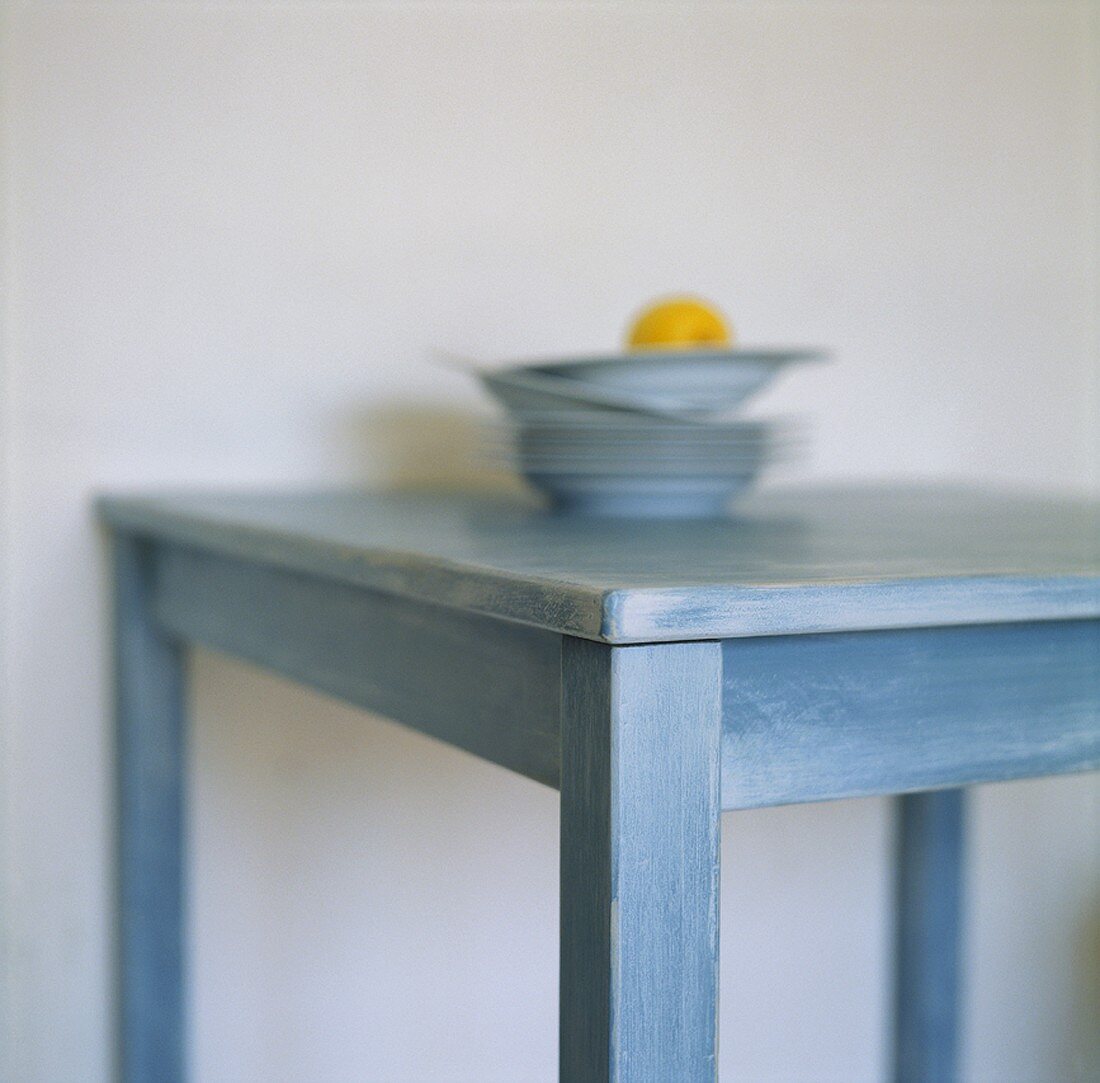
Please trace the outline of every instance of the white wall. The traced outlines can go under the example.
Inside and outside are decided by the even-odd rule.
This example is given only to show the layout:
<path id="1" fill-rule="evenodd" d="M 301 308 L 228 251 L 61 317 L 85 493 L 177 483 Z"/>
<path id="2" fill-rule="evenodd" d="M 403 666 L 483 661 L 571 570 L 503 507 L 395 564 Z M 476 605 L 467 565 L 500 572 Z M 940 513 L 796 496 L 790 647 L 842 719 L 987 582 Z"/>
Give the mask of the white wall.
<path id="1" fill-rule="evenodd" d="M 428 361 L 437 346 L 489 356 L 615 346 L 627 313 L 652 294 L 689 287 L 722 301 L 749 341 L 830 344 L 836 364 L 788 379 L 760 408 L 813 415 L 814 451 L 786 479 L 922 476 L 1086 490 L 1097 481 L 1097 11 L 1084 3 L 409 4 L 299 3 L 10 3 L 7 8 L 4 108 L 6 150 L 3 462 L 3 640 L 5 1072 L 16 1083 L 105 1081 L 110 1065 L 110 818 L 103 549 L 88 508 L 92 492 L 129 486 L 384 483 L 408 470 L 391 451 L 401 417 L 438 411 L 418 472 L 447 472 L 437 449 L 450 412 L 478 408 L 473 388 Z M 549 1081 L 555 1066 L 557 796 L 543 788 L 238 664 L 201 653 L 193 660 L 193 1057 L 204 1081 Z M 727 1077 L 764 1081 L 881 1079 L 887 972 L 887 805 L 873 801 L 742 814 L 724 821 L 722 1065 Z M 967 1078 L 1036 1083 L 1095 1078 L 1100 922 L 1100 793 L 1094 778 L 986 788 L 974 802 Z"/>

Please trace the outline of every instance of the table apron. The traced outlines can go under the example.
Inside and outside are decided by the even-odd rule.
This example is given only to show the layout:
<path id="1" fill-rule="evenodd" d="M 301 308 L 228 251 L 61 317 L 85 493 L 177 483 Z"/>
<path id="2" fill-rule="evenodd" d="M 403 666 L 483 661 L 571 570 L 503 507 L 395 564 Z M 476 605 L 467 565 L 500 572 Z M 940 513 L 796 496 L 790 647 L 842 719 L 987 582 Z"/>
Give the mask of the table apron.
<path id="1" fill-rule="evenodd" d="M 725 640 L 723 644 L 722 808 L 726 810 L 866 795 L 899 793 L 1100 768 L 1100 621 L 1080 620 Z"/>
<path id="2" fill-rule="evenodd" d="M 174 636 L 251 661 L 369 711 L 374 711 L 555 788 L 559 781 L 560 677 L 561 635 L 403 598 L 270 565 L 261 565 L 177 545 L 158 546 L 153 561 L 153 611 L 160 626 Z"/>
<path id="3" fill-rule="evenodd" d="M 914 791 L 1100 768 L 1100 620 L 1064 621 L 729 639 L 723 641 L 722 808 L 731 809 Z M 559 786 L 562 639 L 557 633 L 174 543 L 151 544 L 151 612 L 168 634 L 249 660 L 360 707 L 374 711 L 548 785 Z"/>

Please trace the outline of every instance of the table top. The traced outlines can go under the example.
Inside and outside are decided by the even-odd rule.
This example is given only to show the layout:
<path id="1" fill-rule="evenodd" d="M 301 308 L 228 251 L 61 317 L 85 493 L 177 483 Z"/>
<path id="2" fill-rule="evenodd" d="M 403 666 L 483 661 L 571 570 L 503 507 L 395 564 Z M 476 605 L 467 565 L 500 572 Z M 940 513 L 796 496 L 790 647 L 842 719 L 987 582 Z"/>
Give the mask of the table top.
<path id="1" fill-rule="evenodd" d="M 467 494 L 332 492 L 264 494 L 197 493 L 105 498 L 98 507 L 106 523 L 124 530 L 249 561 L 278 566 L 614 644 L 925 626 L 1100 617 L 1100 507 L 1086 503 L 948 488 L 771 490 L 743 501 L 728 520 L 672 521 L 605 520 L 555 515 L 522 500 Z"/>

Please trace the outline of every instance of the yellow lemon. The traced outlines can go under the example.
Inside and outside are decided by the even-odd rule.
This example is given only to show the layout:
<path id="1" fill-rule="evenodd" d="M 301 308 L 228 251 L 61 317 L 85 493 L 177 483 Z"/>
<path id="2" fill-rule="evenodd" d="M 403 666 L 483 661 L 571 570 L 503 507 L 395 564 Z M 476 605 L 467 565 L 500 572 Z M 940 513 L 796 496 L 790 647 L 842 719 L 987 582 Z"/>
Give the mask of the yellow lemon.
<path id="1" fill-rule="evenodd" d="M 732 345 L 734 335 L 718 309 L 696 298 L 684 296 L 669 298 L 650 305 L 637 317 L 628 334 L 628 347 L 632 349 L 686 349 Z"/>

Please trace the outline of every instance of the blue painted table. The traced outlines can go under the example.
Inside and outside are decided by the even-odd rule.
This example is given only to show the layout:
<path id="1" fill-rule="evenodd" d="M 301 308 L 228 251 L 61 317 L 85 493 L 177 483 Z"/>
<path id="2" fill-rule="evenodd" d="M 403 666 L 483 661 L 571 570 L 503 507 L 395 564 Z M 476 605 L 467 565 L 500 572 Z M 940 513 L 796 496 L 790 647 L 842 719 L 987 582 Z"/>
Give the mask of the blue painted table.
<path id="1" fill-rule="evenodd" d="M 895 1078 L 945 1083 L 955 1072 L 963 786 L 1100 766 L 1100 548 L 1095 511 L 1084 505 L 953 492 L 863 491 L 758 495 L 728 521 L 635 523 L 553 517 L 530 505 L 466 496 L 330 494 L 253 496 L 193 495 L 105 500 L 100 509 L 114 536 L 121 890 L 121 1037 L 125 1080 L 170 1083 L 184 1078 L 184 692 L 180 654 L 192 642 L 240 656 L 428 733 L 561 790 L 561 931 L 560 1072 L 562 1080 L 683 1083 L 715 1079 L 720 812 L 726 810 L 872 794 L 898 794 Z"/>

